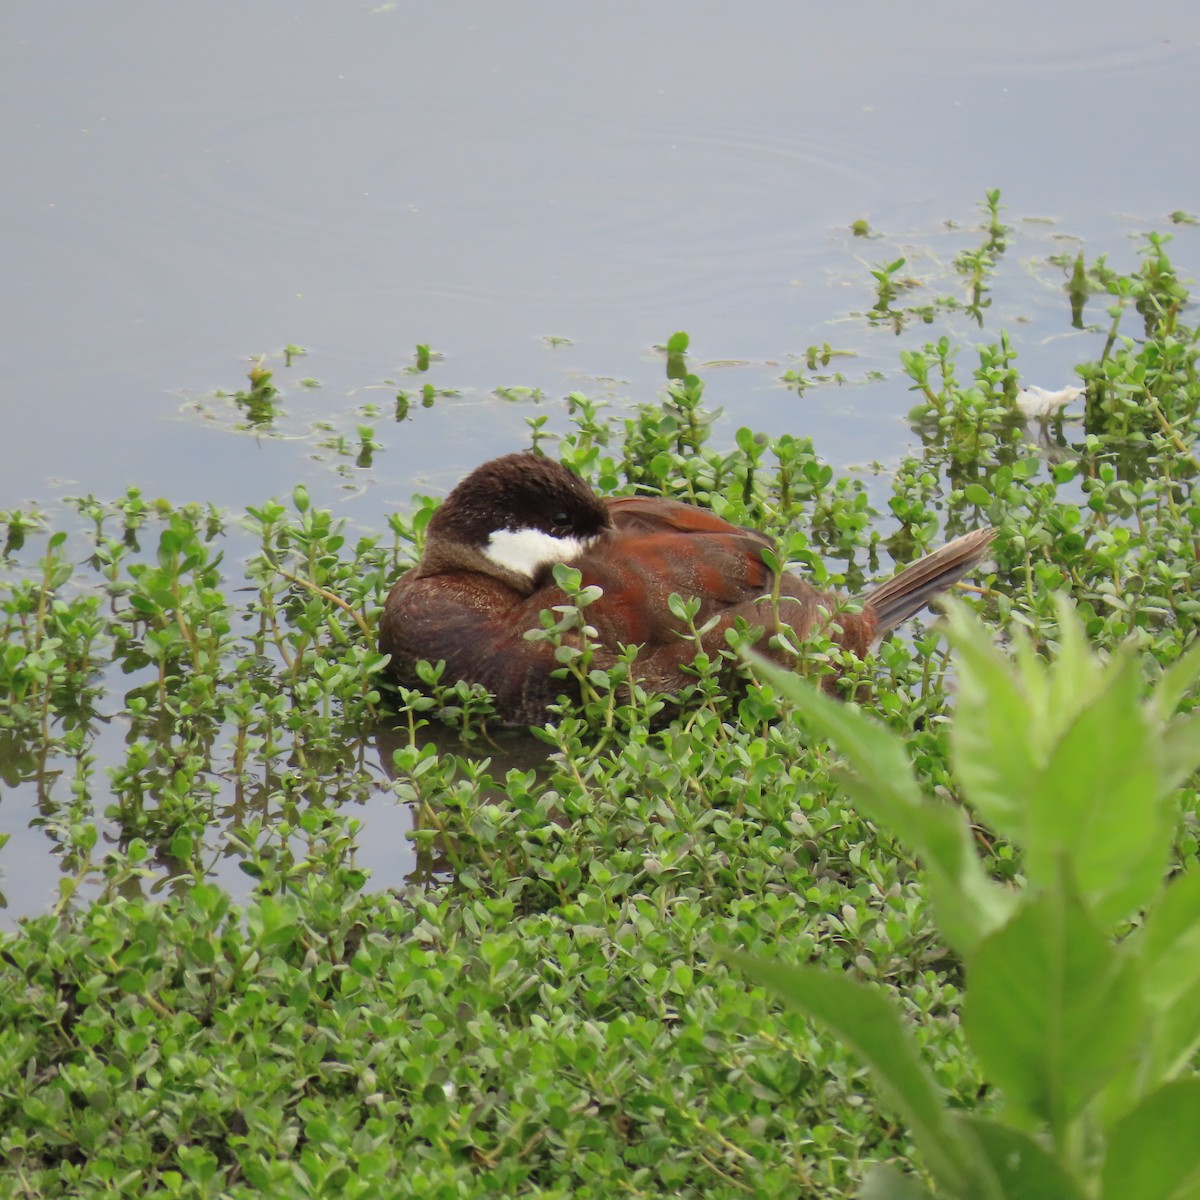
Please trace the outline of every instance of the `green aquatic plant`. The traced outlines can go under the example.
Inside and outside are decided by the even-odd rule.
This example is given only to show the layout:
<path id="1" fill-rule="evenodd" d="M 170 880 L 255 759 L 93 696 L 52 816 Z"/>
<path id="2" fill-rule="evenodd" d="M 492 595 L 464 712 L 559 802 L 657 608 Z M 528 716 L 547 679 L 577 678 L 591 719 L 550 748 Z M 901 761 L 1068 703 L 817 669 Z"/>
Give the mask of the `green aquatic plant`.
<path id="1" fill-rule="evenodd" d="M 421 1196 L 844 1196 L 874 1161 L 932 1187 L 921 1172 L 925 1132 L 896 1120 L 891 1085 L 797 1010 L 779 1006 L 716 952 L 815 964 L 891 1003 L 919 1048 L 916 1075 L 960 1129 L 983 1129 L 993 1162 L 1007 1114 L 1056 1155 L 1049 1116 L 1062 1127 L 1066 1170 L 1093 1188 L 1121 1148 L 1190 1119 L 1192 1076 L 1150 1065 L 1144 1124 L 1085 1105 L 1048 1111 L 1042 1134 L 1036 1093 L 967 1044 L 993 1016 L 974 1012 L 977 960 L 1009 919 L 973 936 L 973 913 L 1012 896 L 1023 906 L 1057 886 L 996 799 L 1025 759 L 983 751 L 1015 718 L 999 687 L 994 703 L 964 695 L 970 648 L 953 649 L 933 620 L 888 639 L 861 663 L 814 638 L 800 649 L 798 672 L 815 679 L 834 669 L 887 733 L 889 782 L 957 823 L 945 847 L 894 836 L 849 787 L 822 739 L 794 719 L 785 688 L 742 667 L 742 637 L 698 663 L 680 697 L 653 696 L 628 683 L 636 663 L 631 648 L 606 671 L 569 653 L 586 684 L 532 739 L 489 728 L 490 698 L 428 664 L 417 687 L 397 690 L 372 639 L 376 615 L 395 576 L 419 555 L 436 499 L 422 494 L 360 530 L 300 487 L 239 514 L 128 491 L 5 516 L 12 538 L 0 574 L 0 856 L 9 902 L 30 907 L 13 866 L 44 860 L 42 912 L 0 937 L 0 1193 L 211 1196 L 379 1195 L 400 1179 Z M 684 368 L 658 399 L 638 404 L 575 392 L 528 415 L 529 441 L 591 478 L 600 491 L 671 495 L 767 532 L 780 560 L 824 588 L 853 593 L 968 526 L 996 525 L 994 560 L 962 593 L 1033 678 L 1068 645 L 1055 595 L 1068 595 L 1102 661 L 1085 691 L 1109 718 L 1150 688 L 1160 700 L 1103 746 L 1142 748 L 1195 708 L 1179 663 L 1200 626 L 1200 513 L 1194 494 L 1195 344 L 1183 270 L 1149 246 L 1150 271 L 1084 258 L 1093 306 L 1102 295 L 1119 310 L 1075 369 L 1101 407 L 1053 432 L 1027 431 L 1014 411 L 1020 341 L 999 328 L 964 351 L 951 254 L 930 294 L 929 319 L 947 322 L 905 344 L 894 378 L 915 385 L 912 450 L 888 465 L 843 470 L 803 433 L 773 434 L 706 407 L 705 378 L 674 337 Z M 1159 842 L 1129 839 L 1131 881 L 1094 869 L 1074 891 L 1102 914 L 1098 959 L 1175 945 L 1159 913 L 1189 895 L 1148 893 L 1149 866 L 1163 867 Z M 334 460 L 345 473 L 366 441 L 374 454 L 420 432 L 424 405 L 453 390 L 413 389 L 400 428 L 360 399 L 313 420 L 279 411 L 267 452 L 340 438 Z M 1196 778 L 1175 776 L 1166 870 L 1186 882 L 1196 872 Z M 816 398 L 834 352 L 809 335 L 796 357 Z M 1147 971 L 1142 1016 L 1191 979 Z M 987 277 L 986 323 L 1009 308 L 1003 262 Z M 958 863 L 980 903 L 959 913 L 944 890 Z M 587 624 L 586 594 L 549 616 Z M 997 724 L 961 726 L 955 711 L 984 712 Z M 978 765 L 999 762 L 1009 774 L 989 786 Z M 686 597 L 673 602 L 680 621 L 697 620 Z"/>
<path id="2" fill-rule="evenodd" d="M 248 374 L 251 389 L 238 391 L 233 394 L 234 403 L 245 413 L 249 424 L 254 427 L 270 425 L 279 414 L 280 409 L 277 402 L 280 392 L 273 382 L 273 372 L 264 365 L 264 358 L 257 359 Z M 290 366 L 290 354 L 288 360 Z"/>
<path id="3" fill-rule="evenodd" d="M 882 1093 L 909 1127 L 939 1196 L 970 1198 L 1184 1196 L 1200 1170 L 1200 1146 L 1182 1131 L 1200 1107 L 1200 1083 L 1189 1065 L 1200 1040 L 1200 964 L 1189 949 L 1200 936 L 1200 871 L 1193 869 L 1167 882 L 1179 813 L 1175 791 L 1200 765 L 1200 712 L 1176 710 L 1200 677 L 1200 641 L 1163 672 L 1147 697 L 1133 643 L 1125 643 L 1105 662 L 1089 648 L 1082 623 L 1065 600 L 1058 605 L 1056 652 L 1048 665 L 1022 637 L 1012 662 L 961 609 L 952 610 L 948 638 L 957 655 L 959 688 L 950 744 L 962 800 L 987 828 L 1019 848 L 1023 885 L 1019 890 L 988 876 L 966 811 L 922 792 L 898 736 L 764 663 L 761 668 L 817 735 L 830 741 L 849 763 L 840 782 L 861 810 L 894 833 L 921 860 L 940 933 L 965 961 L 963 1018 L 967 1041 L 1001 1100 L 989 1114 L 965 1114 L 947 1105 L 898 1014 L 881 995 L 841 974 L 738 956 L 742 970 L 843 1037 L 874 1070 Z M 885 1166 L 868 1177 L 863 1195 L 913 1199 L 934 1194 Z"/>
<path id="4" fill-rule="evenodd" d="M 685 332 L 680 331 L 671 335 L 665 345 L 666 361 L 666 375 L 669 380 L 684 380 L 688 377 L 689 373 L 686 361 L 686 356 L 690 343 L 689 335 Z"/>
<path id="5" fill-rule="evenodd" d="M 900 257 L 889 263 L 876 265 L 869 268 L 870 273 L 875 282 L 876 301 L 871 310 L 871 319 L 876 322 L 889 322 L 899 331 L 903 320 L 902 315 L 892 308 L 894 303 L 903 288 L 912 285 L 897 277 L 899 272 L 906 264 L 906 258 Z"/>
<path id="6" fill-rule="evenodd" d="M 925 278 L 900 274 L 902 267 L 914 272 L 917 268 L 909 253 L 868 267 L 875 294 L 875 303 L 865 315 L 870 324 L 888 326 L 898 335 L 915 321 L 930 325 L 941 315 L 963 312 L 982 328 L 985 311 L 991 304 L 990 292 L 999 259 L 1004 254 L 1013 230 L 1001 220 L 1000 190 L 988 190 L 979 206 L 984 220 L 979 230 L 985 237 L 979 245 L 960 249 L 949 266 L 936 262 L 934 272 Z M 967 294 L 965 301 L 954 291 L 941 291 L 943 284 L 951 284 L 955 275 L 966 278 Z M 902 303 L 905 295 L 918 289 L 929 298 L 923 302 Z M 867 236 L 869 232 L 865 222 L 856 222 L 850 230 L 855 238 Z"/>

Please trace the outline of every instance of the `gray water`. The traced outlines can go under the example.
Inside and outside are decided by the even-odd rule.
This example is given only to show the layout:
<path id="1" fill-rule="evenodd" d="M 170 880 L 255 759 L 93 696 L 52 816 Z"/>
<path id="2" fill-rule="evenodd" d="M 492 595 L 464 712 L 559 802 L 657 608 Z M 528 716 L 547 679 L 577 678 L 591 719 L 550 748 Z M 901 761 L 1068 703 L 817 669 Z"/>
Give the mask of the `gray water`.
<path id="1" fill-rule="evenodd" d="M 810 434 L 835 465 L 895 461 L 916 443 L 904 417 L 912 402 L 895 351 L 929 336 L 920 328 L 899 338 L 846 316 L 872 304 L 868 265 L 907 253 L 919 275 L 969 244 L 983 192 L 999 186 L 1018 240 L 999 272 L 987 334 L 1010 328 L 1027 381 L 1058 388 L 1095 335 L 1071 330 L 1060 277 L 1035 262 L 1064 247 L 1131 265 L 1141 231 L 1169 228 L 1168 213 L 1200 210 L 1200 159 L 1195 153 L 1200 12 L 1193 0 L 835 5 L 684 3 L 356 4 L 133 0 L 97 5 L 7 0 L 0 12 L 0 379 L 0 510 L 31 504 L 52 513 L 61 495 L 142 493 L 241 509 L 306 481 L 315 499 L 371 529 L 415 491 L 442 491 L 482 457 L 527 445 L 527 417 L 562 414 L 562 396 L 575 389 L 622 404 L 655 398 L 664 370 L 652 347 L 680 328 L 692 334 L 693 361 L 737 360 L 702 372 L 726 425 Z M 243 388 L 250 358 L 265 353 L 284 392 L 280 437 L 252 435 L 214 390 Z M 809 344 L 854 348 L 853 384 L 794 394 L 778 377 Z M 427 378 L 460 393 L 395 426 L 390 404 L 417 342 L 443 352 Z M 16 835 L 1 860 L 13 912 L 42 906 L 12 874 L 40 844 L 16 795 L 0 805 L 0 828 Z M 316 421 L 352 436 L 370 402 L 382 451 L 366 470 L 322 447 Z M 1196 272 L 1197 231 L 1179 226 L 1173 253 L 1184 274 Z M 492 389 L 513 384 L 543 389 L 542 402 L 499 400 Z M 871 243 L 851 237 L 849 224 L 862 217 L 885 236 Z M 954 334 L 967 348 L 982 336 L 964 320 Z M 309 352 L 286 368 L 279 355 L 290 342 Z"/>

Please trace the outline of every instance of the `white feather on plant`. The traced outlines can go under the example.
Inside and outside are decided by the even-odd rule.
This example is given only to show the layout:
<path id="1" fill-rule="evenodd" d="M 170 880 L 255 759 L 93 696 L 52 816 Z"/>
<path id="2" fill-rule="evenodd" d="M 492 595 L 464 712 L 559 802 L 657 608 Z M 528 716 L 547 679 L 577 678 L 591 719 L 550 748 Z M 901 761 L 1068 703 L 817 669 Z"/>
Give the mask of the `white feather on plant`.
<path id="1" fill-rule="evenodd" d="M 1052 391 L 1033 385 L 1028 385 L 1016 395 L 1016 407 L 1024 416 L 1044 419 L 1059 415 L 1064 408 L 1084 394 L 1084 388 L 1076 386 L 1068 386 L 1056 391 Z"/>

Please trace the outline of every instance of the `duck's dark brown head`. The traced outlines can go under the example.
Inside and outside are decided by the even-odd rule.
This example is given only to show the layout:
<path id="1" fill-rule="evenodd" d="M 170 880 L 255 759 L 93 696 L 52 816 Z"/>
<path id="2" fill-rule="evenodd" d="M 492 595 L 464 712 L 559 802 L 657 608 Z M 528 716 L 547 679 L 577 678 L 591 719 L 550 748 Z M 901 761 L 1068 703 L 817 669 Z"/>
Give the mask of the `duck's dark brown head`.
<path id="1" fill-rule="evenodd" d="M 473 560 L 475 566 L 524 588 L 532 586 L 553 564 L 571 561 L 613 527 L 608 509 L 586 482 L 555 460 L 528 453 L 515 453 L 493 459 L 476 468 L 451 491 L 428 525 L 423 568 L 466 565 L 464 557 Z"/>

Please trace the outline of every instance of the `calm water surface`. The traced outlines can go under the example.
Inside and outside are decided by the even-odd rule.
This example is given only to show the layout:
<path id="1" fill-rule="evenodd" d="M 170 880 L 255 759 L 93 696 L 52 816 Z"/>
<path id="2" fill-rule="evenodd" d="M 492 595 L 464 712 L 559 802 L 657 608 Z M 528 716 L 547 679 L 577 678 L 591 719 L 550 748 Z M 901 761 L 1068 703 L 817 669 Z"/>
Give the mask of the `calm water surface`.
<path id="1" fill-rule="evenodd" d="M 1034 261 L 1066 246 L 1131 264 L 1139 231 L 1167 228 L 1170 211 L 1200 211 L 1200 163 L 1189 141 L 1199 115 L 1200 7 L 1187 2 L 940 3 L 803 6 L 792 3 L 514 4 L 127 3 L 99 6 L 8 0 L 0 14 L 0 246 L 0 376 L 4 384 L 0 510 L 31 504 L 51 512 L 62 495 L 142 493 L 241 509 L 306 481 L 314 497 L 368 529 L 415 491 L 442 491 L 479 459 L 527 444 L 526 418 L 545 411 L 561 424 L 562 396 L 576 389 L 620 403 L 653 399 L 663 370 L 651 347 L 677 329 L 690 331 L 695 359 L 743 363 L 705 371 L 708 398 L 736 425 L 809 434 L 835 465 L 897 461 L 914 443 L 896 349 L 928 338 L 920 328 L 899 338 L 846 317 L 871 305 L 867 265 L 906 253 L 918 275 L 979 239 L 945 224 L 971 225 L 984 190 L 999 186 L 1019 237 L 998 273 L 988 332 L 1011 331 L 1028 381 L 1060 387 L 1093 335 L 1071 331 L 1060 280 Z M 29 784 L 0 794 L 0 829 L 15 835 L 0 859 L 9 917 L 43 908 L 53 886 Z M 285 392 L 281 437 L 249 436 L 214 390 L 244 387 L 249 357 L 266 353 Z M 387 418 L 395 386 L 418 341 L 444 353 L 429 378 L 461 393 L 396 427 Z M 778 382 L 791 357 L 822 341 L 856 350 L 853 385 L 794 394 Z M 404 873 L 404 817 L 386 797 L 368 814 L 378 879 L 395 883 Z M 366 470 L 320 447 L 319 421 L 352 437 L 368 401 L 384 409 L 372 423 L 384 449 Z M 1178 228 L 1175 257 L 1188 274 L 1198 265 L 1196 232 Z M 496 399 L 496 386 L 541 387 L 541 405 Z M 862 217 L 885 237 L 855 241 L 847 226 Z M 288 369 L 278 355 L 289 342 L 309 351 Z M 967 347 L 978 337 L 964 321 L 956 334 Z"/>

